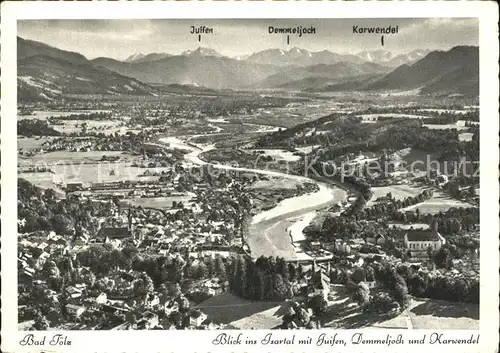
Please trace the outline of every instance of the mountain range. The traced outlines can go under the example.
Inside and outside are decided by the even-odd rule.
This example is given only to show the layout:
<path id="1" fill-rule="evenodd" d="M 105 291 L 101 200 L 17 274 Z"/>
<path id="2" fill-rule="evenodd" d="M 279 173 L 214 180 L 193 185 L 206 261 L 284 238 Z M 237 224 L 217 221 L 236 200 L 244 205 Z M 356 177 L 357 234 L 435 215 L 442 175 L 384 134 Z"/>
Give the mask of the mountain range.
<path id="1" fill-rule="evenodd" d="M 382 77 L 374 79 L 373 77 L 362 80 L 356 80 L 328 86 L 321 89 L 327 91 L 338 91 L 355 90 L 364 91 L 417 90 L 423 94 L 460 94 L 477 96 L 479 92 L 479 48 L 474 46 L 457 46 L 448 51 L 433 51 L 412 65 L 404 64 Z"/>
<path id="2" fill-rule="evenodd" d="M 398 55 L 388 51 L 379 49 L 381 50 L 365 51 L 355 54 L 362 59 L 368 62 L 372 62 L 387 66 L 394 68 L 401 65 L 406 64 L 410 65 L 421 59 L 427 55 L 431 51 L 424 49 L 418 49 L 410 52 L 406 54 L 400 54 Z"/>
<path id="3" fill-rule="evenodd" d="M 105 57 L 89 60 L 80 54 L 63 50 L 38 42 L 18 37 L 18 92 L 20 100 L 51 100 L 68 94 L 79 95 L 158 95 L 165 91 L 162 86 L 175 84 L 175 91 L 179 90 L 179 85 L 185 85 L 218 89 L 275 89 L 325 91 L 356 90 L 400 90 L 419 89 L 424 94 L 445 94 L 458 93 L 475 95 L 478 91 L 478 47 L 456 47 L 448 51 L 416 50 L 406 54 L 396 54 L 382 50 L 361 52 L 357 54 L 339 54 L 328 51 L 312 52 L 297 47 L 289 50 L 269 49 L 245 56 L 232 58 L 222 55 L 213 49 L 200 47 L 194 50 L 188 50 L 176 55 L 165 53 L 134 54 L 122 61 Z"/>
<path id="4" fill-rule="evenodd" d="M 325 50 L 318 52 L 311 52 L 307 50 L 295 47 L 289 50 L 275 49 L 269 49 L 261 51 L 248 55 L 244 55 L 233 57 L 237 60 L 246 60 L 262 64 L 286 66 L 290 65 L 297 66 L 307 66 L 321 64 L 326 64 L 328 65 L 343 61 L 348 62 L 361 64 L 367 62 L 375 63 L 389 67 L 394 68 L 403 64 L 411 64 L 424 57 L 431 50 L 418 49 L 406 54 L 395 54 L 389 51 L 383 50 L 365 51 L 355 54 L 338 54 Z M 175 55 L 167 53 L 153 53 L 147 54 L 139 53 L 135 53 L 123 60 L 124 62 L 135 63 L 158 60 Z M 199 48 L 195 50 L 182 52 L 181 56 L 188 55 L 216 56 L 220 57 L 224 56 L 212 49 L 206 48 Z"/>
<path id="5" fill-rule="evenodd" d="M 349 78 L 371 77 L 380 74 L 389 72 L 390 68 L 374 63 L 365 62 L 361 63 L 355 63 L 347 61 L 342 61 L 331 64 L 319 64 L 302 67 L 293 67 L 279 73 L 269 76 L 258 84 L 259 87 L 272 87 L 292 89 L 306 89 L 312 87 L 320 87 L 332 83 L 337 83 L 342 82 Z"/>
<path id="6" fill-rule="evenodd" d="M 95 66 L 116 72 L 122 75 L 134 78 L 142 82 L 168 84 L 183 84 L 221 89 L 244 87 L 258 82 L 273 74 L 280 72 L 283 68 L 273 65 L 258 64 L 245 60 L 237 60 L 226 57 L 211 55 L 203 55 L 201 49 L 186 54 L 166 57 L 159 60 L 128 63 L 108 58 L 97 58 L 91 61 Z"/>
<path id="7" fill-rule="evenodd" d="M 246 59 L 249 61 L 262 64 L 269 64 L 283 66 L 306 66 L 322 64 L 330 65 L 336 63 L 344 61 L 357 64 L 361 64 L 365 62 L 364 60 L 354 55 L 346 54 L 338 54 L 325 50 L 318 52 L 311 52 L 304 49 L 296 48 L 296 47 L 287 51 L 280 49 L 271 49 L 258 52 L 251 55 Z"/>
<path id="8" fill-rule="evenodd" d="M 133 78 L 127 77 L 105 68 L 95 66 L 81 54 L 62 50 L 37 42 L 23 39 L 18 37 L 17 44 L 17 60 L 18 96 L 19 100 L 47 100 L 56 99 L 66 95 L 148 95 L 155 94 L 153 88 Z"/>

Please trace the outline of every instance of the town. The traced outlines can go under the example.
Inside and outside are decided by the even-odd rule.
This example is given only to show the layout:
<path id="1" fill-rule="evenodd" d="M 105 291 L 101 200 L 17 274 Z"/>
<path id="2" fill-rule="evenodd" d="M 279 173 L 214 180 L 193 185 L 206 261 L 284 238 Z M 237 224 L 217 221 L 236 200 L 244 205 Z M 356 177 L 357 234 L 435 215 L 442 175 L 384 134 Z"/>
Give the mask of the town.
<path id="1" fill-rule="evenodd" d="M 407 93 L 408 86 L 381 90 L 367 85 L 383 76 L 389 81 L 392 72 L 456 60 L 469 71 L 477 62 L 477 46 L 456 46 L 445 52 L 435 51 L 391 68 L 363 60 L 379 71 L 330 81 L 315 89 L 301 85 L 321 81 L 320 76 L 303 76 L 336 64 L 323 62 L 330 52 L 311 52 L 296 48 L 267 58 L 264 51 L 246 59 L 223 57 L 203 48 L 178 55 L 151 53 L 106 69 L 106 57 L 83 61 L 102 75 L 111 75 L 112 86 L 88 81 L 83 73 L 57 90 L 46 75 L 36 76 L 28 60 L 37 60 L 38 50 L 77 71 L 76 54 L 18 37 L 19 63 L 17 225 L 18 314 L 19 330 L 83 330 L 332 329 L 383 328 L 426 329 L 439 328 L 462 329 L 479 328 L 480 221 L 479 202 L 479 101 L 477 92 L 432 91 L 448 85 L 430 82 L 421 94 Z M 241 85 L 229 88 L 193 82 L 162 83 L 140 71 L 142 64 L 155 65 L 164 60 L 180 61 L 195 66 L 198 59 L 221 70 Z M 295 70 L 302 89 L 295 89 L 296 80 L 268 88 L 269 81 L 287 78 Z M 326 335 L 321 345 L 339 345 L 334 335 Z M 116 68 L 123 64 L 136 76 L 130 79 Z M 238 72 L 251 65 L 255 70 L 240 80 Z M 270 69 L 257 85 L 251 75 Z M 361 54 L 349 63 L 356 66 L 364 58 Z M 475 76 L 457 88 L 468 88 Z M 212 78 L 198 71 L 200 80 Z M 211 33 L 204 25 L 198 33 Z"/>

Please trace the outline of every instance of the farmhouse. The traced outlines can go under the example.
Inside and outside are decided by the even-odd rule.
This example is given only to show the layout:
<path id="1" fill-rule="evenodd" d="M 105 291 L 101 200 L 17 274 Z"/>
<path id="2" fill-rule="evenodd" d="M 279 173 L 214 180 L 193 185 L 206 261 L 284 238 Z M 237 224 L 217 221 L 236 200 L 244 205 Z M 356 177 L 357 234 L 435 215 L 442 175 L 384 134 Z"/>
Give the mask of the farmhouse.
<path id="1" fill-rule="evenodd" d="M 404 239 L 404 245 L 409 251 L 412 257 L 428 257 L 427 250 L 430 247 L 435 251 L 440 249 L 445 243 L 445 239 L 435 230 L 410 230 L 405 234 Z"/>

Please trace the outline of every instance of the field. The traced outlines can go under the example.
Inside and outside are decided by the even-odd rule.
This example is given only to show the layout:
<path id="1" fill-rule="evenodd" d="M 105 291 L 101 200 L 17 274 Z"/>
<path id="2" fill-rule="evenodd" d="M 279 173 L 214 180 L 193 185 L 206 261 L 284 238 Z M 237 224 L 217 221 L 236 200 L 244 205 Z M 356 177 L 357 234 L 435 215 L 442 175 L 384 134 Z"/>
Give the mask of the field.
<path id="1" fill-rule="evenodd" d="M 430 118 L 430 116 L 418 115 L 410 114 L 390 113 L 381 113 L 377 114 L 362 114 L 357 116 L 361 117 L 364 120 L 377 120 L 377 117 L 389 117 L 400 118 L 419 119 L 423 119 Z"/>
<path id="2" fill-rule="evenodd" d="M 425 109 L 418 109 L 418 111 L 427 112 L 447 113 L 458 114 L 463 114 L 476 110 L 474 109 L 439 109 L 435 108 L 431 109 L 432 108 L 427 108 Z"/>
<path id="3" fill-rule="evenodd" d="M 278 302 L 256 302 L 240 298 L 228 292 L 217 295 L 198 305 L 197 308 L 206 313 L 211 320 L 216 323 L 220 323 L 229 324 L 240 329 L 250 329 L 254 328 L 263 329 L 270 329 L 282 323 L 282 316 L 287 312 L 281 308 L 282 303 Z"/>
<path id="4" fill-rule="evenodd" d="M 443 161 L 439 161 L 436 157 L 437 153 L 430 153 L 414 148 L 404 149 L 404 153 L 401 154 L 401 158 L 403 159 L 406 164 L 407 168 L 414 172 L 421 171 L 427 171 L 433 169 L 435 169 L 441 173 L 446 174 L 448 169 L 450 171 L 453 165 L 452 162 Z"/>
<path id="5" fill-rule="evenodd" d="M 371 314 L 363 313 L 359 307 L 351 301 L 340 286 L 332 286 L 333 291 L 327 312 L 321 319 L 323 328 L 347 329 L 372 328 L 386 329 L 390 328 L 395 329 L 479 329 L 479 306 L 474 304 L 446 302 L 421 298 L 413 298 L 409 308 L 405 311 L 395 316 L 380 314 Z M 196 307 L 207 314 L 214 322 L 228 324 L 239 329 L 271 329 L 281 324 L 283 315 L 287 313 L 290 302 L 256 302 L 240 298 L 228 292 L 210 298 Z"/>
<path id="6" fill-rule="evenodd" d="M 420 187 L 413 185 L 401 184 L 403 185 L 395 185 L 379 187 L 372 187 L 373 195 L 369 202 L 367 204 L 367 208 L 375 204 L 378 197 L 384 197 L 390 192 L 394 198 L 398 200 L 402 200 L 407 197 L 414 197 L 419 194 L 425 190 L 425 188 Z"/>
<path id="7" fill-rule="evenodd" d="M 257 150 L 245 150 L 251 153 L 254 152 L 258 153 L 261 156 L 269 156 L 273 158 L 274 160 L 279 161 L 296 161 L 300 159 L 300 156 L 295 156 L 292 152 L 279 149 L 261 149 Z"/>
<path id="8" fill-rule="evenodd" d="M 322 320 L 323 327 L 330 327 L 338 329 L 347 329 L 372 328 L 389 329 L 475 329 L 479 329 L 479 305 L 473 304 L 448 302 L 422 298 L 413 298 L 409 308 L 403 312 L 395 316 L 371 313 L 363 313 L 360 308 L 349 299 L 347 295 L 343 293 L 341 288 L 340 292 L 334 292 L 334 300 L 331 304 Z"/>
<path id="9" fill-rule="evenodd" d="M 110 111 L 106 110 L 78 110 L 76 111 L 33 111 L 33 115 L 19 115 L 18 118 L 23 119 L 34 119 L 45 120 L 50 117 L 61 117 L 68 116 L 74 114 L 86 114 L 102 112 L 105 113 Z"/>
<path id="10" fill-rule="evenodd" d="M 61 184 L 57 182 L 59 178 L 53 174 L 48 172 L 39 172 L 37 173 L 19 173 L 17 178 L 22 178 L 39 187 L 43 189 L 52 189 L 57 192 L 62 196 L 66 194 L 61 188 Z"/>
<path id="11" fill-rule="evenodd" d="M 463 130 L 467 130 L 468 128 L 468 127 L 457 125 L 459 124 L 423 124 L 423 127 L 426 127 L 430 129 L 450 129 Z"/>
<path id="12" fill-rule="evenodd" d="M 141 177 L 145 170 L 144 168 L 132 167 L 127 163 L 94 163 L 83 164 L 62 164 L 49 166 L 55 174 L 46 172 L 40 173 L 25 173 L 19 174 L 19 176 L 41 187 L 48 188 L 54 187 L 58 183 L 64 184 L 71 181 L 84 183 L 84 186 L 89 186 L 90 183 L 105 182 L 111 182 L 129 180 L 155 180 L 159 177 Z M 169 170 L 171 168 L 149 168 L 149 172 L 165 170 Z M 33 164 L 27 163 L 23 167 L 33 166 Z M 38 163 L 34 165 L 44 165 Z"/>
<path id="13" fill-rule="evenodd" d="M 104 120 L 99 121 L 91 120 L 64 120 L 62 125 L 51 125 L 55 130 L 65 134 L 74 133 L 78 133 L 82 132 L 82 124 L 85 122 L 87 125 L 87 131 L 94 132 L 103 133 L 107 135 L 117 132 L 120 134 L 125 134 L 128 130 L 128 128 L 124 126 L 119 126 L 120 121 Z"/>
<path id="14" fill-rule="evenodd" d="M 19 150 L 32 150 L 36 149 L 41 148 L 43 143 L 54 139 L 56 137 L 45 136 L 43 137 L 22 137 L 18 138 L 17 146 Z"/>
<path id="15" fill-rule="evenodd" d="M 55 190 L 60 190 L 58 191 L 63 192 L 56 183 L 58 179 L 54 174 L 47 172 L 38 172 L 36 173 L 19 173 L 17 177 L 24 179 L 37 186 L 46 189 L 51 188 Z"/>
<path id="16" fill-rule="evenodd" d="M 307 154 L 311 153 L 315 148 L 321 147 L 321 145 L 312 145 L 314 146 L 298 147 L 294 148 L 300 152 Z"/>
<path id="17" fill-rule="evenodd" d="M 423 223 L 402 224 L 396 223 L 389 223 L 389 226 L 395 228 L 407 230 L 411 228 L 410 227 L 414 229 L 428 229 L 431 227 L 427 224 Z"/>
<path id="18" fill-rule="evenodd" d="M 197 144 L 206 145 L 216 145 L 219 147 L 234 147 L 240 145 L 238 144 L 247 143 L 249 139 L 255 137 L 256 133 L 249 133 L 235 134 L 231 135 L 230 133 L 218 133 L 220 134 L 198 135 L 193 135 L 189 140 L 189 142 Z"/>
<path id="19" fill-rule="evenodd" d="M 120 157 L 120 159 L 128 159 L 132 158 L 132 155 L 126 152 L 118 151 L 99 151 L 79 152 L 57 151 L 40 154 L 28 157 L 20 156 L 18 159 L 18 166 L 41 166 L 67 164 L 90 163 L 94 163 L 100 161 L 104 156 L 109 157 Z"/>
<path id="20" fill-rule="evenodd" d="M 193 196 L 187 195 L 185 196 L 170 196 L 166 197 L 146 198 L 137 198 L 127 199 L 126 201 L 131 203 L 134 206 L 141 206 L 144 208 L 151 208 L 160 209 L 171 208 L 173 201 L 178 202 L 182 201 L 184 204 L 190 200 Z"/>
<path id="21" fill-rule="evenodd" d="M 320 99 L 309 102 L 293 103 L 289 104 L 285 107 L 276 107 L 269 109 L 264 108 L 258 109 L 250 114 L 239 114 L 234 116 L 234 118 L 247 123 L 259 125 L 287 128 L 309 121 L 314 120 L 334 112 L 342 112 L 347 114 L 359 108 L 361 104 L 349 101 L 343 102 L 339 102 L 339 96 L 336 100 L 330 99 L 324 100 Z"/>
<path id="22" fill-rule="evenodd" d="M 259 180 L 251 185 L 250 189 L 266 189 L 270 190 L 289 189 L 294 189 L 303 184 L 296 180 L 285 178 L 272 178 L 268 180 Z"/>
<path id="23" fill-rule="evenodd" d="M 279 128 L 266 125 L 262 125 L 245 123 L 239 122 L 235 120 L 231 120 L 231 121 L 211 123 L 205 125 L 205 130 L 207 126 L 213 129 L 214 134 L 224 133 L 229 134 L 249 134 L 263 132 L 267 132 L 278 131 Z M 203 132 L 208 133 L 208 130 Z"/>
<path id="24" fill-rule="evenodd" d="M 430 199 L 421 203 L 402 209 L 402 211 L 413 211 L 418 208 L 420 212 L 425 214 L 427 213 L 436 214 L 440 212 L 444 212 L 448 210 L 453 207 L 457 208 L 462 207 L 466 208 L 469 207 L 473 207 L 473 205 L 467 203 L 459 200 L 454 199 L 438 191 L 434 191 L 434 196 Z"/>
<path id="25" fill-rule="evenodd" d="M 479 306 L 474 304 L 462 303 L 453 303 L 441 301 L 422 299 L 414 299 L 409 311 L 414 330 L 415 329 L 479 329 Z"/>

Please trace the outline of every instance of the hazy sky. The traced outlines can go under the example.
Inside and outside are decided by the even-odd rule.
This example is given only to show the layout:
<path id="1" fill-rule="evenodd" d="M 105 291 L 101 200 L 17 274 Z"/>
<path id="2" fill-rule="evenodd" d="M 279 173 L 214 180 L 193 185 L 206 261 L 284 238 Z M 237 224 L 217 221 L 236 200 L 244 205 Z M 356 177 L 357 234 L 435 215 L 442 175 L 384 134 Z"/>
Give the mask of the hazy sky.
<path id="1" fill-rule="evenodd" d="M 408 52 L 415 49 L 437 49 L 446 50 L 457 45 L 478 45 L 478 19 L 464 19 L 434 18 L 432 19 L 291 19 L 207 20 L 32 20 L 18 21 L 18 35 L 25 38 L 43 42 L 62 49 L 79 52 L 90 59 L 102 56 L 123 59 L 135 53 L 165 52 L 175 54 L 200 46 L 213 48 L 222 54 L 229 56 L 242 55 L 270 48 L 288 49 L 294 47 L 304 48 L 311 51 L 328 50 L 339 53 L 355 53 L 366 50 L 384 49 L 398 53 Z M 300 38 L 290 35 L 290 46 L 286 42 L 286 34 L 268 34 L 268 26 L 287 27 L 299 25 L 316 27 L 316 35 L 305 35 Z M 385 35 L 385 46 L 381 46 L 380 35 L 372 34 L 353 34 L 353 25 L 366 26 L 399 26 L 399 34 Z M 199 26 L 203 25 L 214 28 L 214 34 L 203 35 L 200 44 L 197 36 L 189 33 L 191 25 Z"/>

